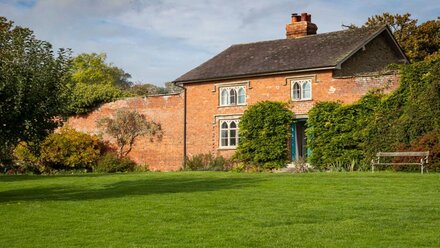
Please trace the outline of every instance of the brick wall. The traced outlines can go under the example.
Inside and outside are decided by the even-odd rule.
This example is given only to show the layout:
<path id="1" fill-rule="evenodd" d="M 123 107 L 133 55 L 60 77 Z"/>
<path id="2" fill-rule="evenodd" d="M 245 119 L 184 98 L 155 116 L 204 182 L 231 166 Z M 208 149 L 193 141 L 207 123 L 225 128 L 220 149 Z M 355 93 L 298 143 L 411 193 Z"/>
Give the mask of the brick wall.
<path id="1" fill-rule="evenodd" d="M 300 116 L 306 115 L 317 101 L 333 101 L 337 100 L 347 103 L 352 103 L 373 88 L 383 88 L 389 92 L 398 86 L 398 75 L 391 74 L 379 76 L 335 78 L 332 70 L 313 73 L 304 73 L 250 78 L 245 80 L 234 80 L 192 84 L 187 84 L 187 155 L 190 156 L 202 153 L 211 153 L 229 157 L 236 151 L 232 149 L 219 149 L 219 119 L 233 119 L 241 116 L 248 106 L 266 100 L 288 102 L 292 111 Z M 140 164 L 148 164 L 151 170 L 167 171 L 180 169 L 182 164 L 183 148 L 183 95 L 170 95 L 166 96 L 142 97 L 130 98 L 105 104 L 89 114 L 70 118 L 66 124 L 80 131 L 95 134 L 100 134 L 95 124 L 99 118 L 111 116 L 118 109 L 136 110 L 151 119 L 161 123 L 164 134 L 162 140 L 155 140 L 151 142 L 149 137 L 142 137 L 137 140 L 129 157 Z M 219 107 L 219 87 L 236 84 L 245 85 L 247 98 L 245 106 Z M 296 102 L 291 100 L 291 78 L 312 78 L 312 100 Z M 103 135 L 104 140 L 113 141 L 108 137 Z"/>
<path id="2" fill-rule="evenodd" d="M 391 44 L 394 42 L 384 31 L 383 33 L 370 42 L 362 49 L 357 52 L 346 61 L 342 64 L 341 69 L 335 71 L 335 76 L 340 77 L 356 75 L 367 75 L 370 73 L 374 73 L 386 70 L 387 66 L 394 63 L 402 63 L 402 56 L 395 46 Z"/>
<path id="3" fill-rule="evenodd" d="M 250 78 L 245 80 L 239 80 L 219 81 L 207 83 L 203 83 L 187 84 L 187 141 L 188 157 L 200 153 L 211 153 L 228 157 L 236 151 L 234 150 L 219 149 L 219 119 L 235 118 L 240 115 L 246 110 L 248 106 L 264 100 L 289 102 L 292 111 L 298 115 L 306 115 L 316 102 L 321 101 L 340 101 L 346 103 L 351 103 L 357 100 L 371 89 L 376 88 L 383 88 L 387 93 L 398 86 L 398 75 L 393 74 L 378 76 L 335 78 L 332 70 L 327 70 L 314 73 L 303 73 L 287 75 L 280 75 Z M 233 85 L 236 84 L 246 84 L 247 106 L 219 107 L 219 88 L 223 85 Z M 291 101 L 291 84 L 288 78 L 312 78 L 312 100 L 296 102 Z"/>
<path id="4" fill-rule="evenodd" d="M 94 111 L 88 114 L 69 118 L 66 124 L 67 125 L 79 131 L 92 134 L 100 134 L 100 130 L 96 128 L 96 121 L 101 118 L 111 116 L 119 109 L 136 110 L 148 118 L 161 124 L 163 132 L 163 136 L 161 140 L 154 139 L 152 143 L 150 137 L 144 136 L 137 139 L 132 150 L 128 156 L 139 164 L 147 164 L 151 170 L 160 170 L 165 171 L 178 170 L 182 166 L 183 146 L 183 95 L 173 95 L 129 98 L 105 104 Z M 110 137 L 104 135 L 103 139 L 114 143 Z"/>

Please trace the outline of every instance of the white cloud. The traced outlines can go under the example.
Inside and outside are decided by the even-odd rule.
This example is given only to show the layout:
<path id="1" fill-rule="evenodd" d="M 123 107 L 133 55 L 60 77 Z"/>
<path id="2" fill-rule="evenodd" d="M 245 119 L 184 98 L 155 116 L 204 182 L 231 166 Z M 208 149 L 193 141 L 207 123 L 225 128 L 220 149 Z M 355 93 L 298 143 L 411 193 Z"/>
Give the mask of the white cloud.
<path id="1" fill-rule="evenodd" d="M 172 80 L 211 57 L 232 44 L 284 38 L 284 26 L 289 21 L 291 12 L 308 12 L 312 14 L 312 19 L 318 26 L 318 32 L 327 32 L 341 29 L 341 24 L 361 24 L 371 15 L 381 13 L 385 11 L 401 13 L 408 11 L 418 18 L 434 19 L 439 7 L 435 0 L 413 1 L 401 1 L 393 0 L 385 2 L 377 0 L 363 1 L 334 1 L 278 0 L 274 1 L 262 0 L 142 0 L 54 0 L 4 1 L 0 0 L 0 13 L 20 25 L 28 27 L 35 31 L 38 38 L 49 41 L 56 47 L 70 47 L 77 53 L 88 52 L 106 52 L 110 61 L 132 74 L 135 81 L 161 83 Z"/>

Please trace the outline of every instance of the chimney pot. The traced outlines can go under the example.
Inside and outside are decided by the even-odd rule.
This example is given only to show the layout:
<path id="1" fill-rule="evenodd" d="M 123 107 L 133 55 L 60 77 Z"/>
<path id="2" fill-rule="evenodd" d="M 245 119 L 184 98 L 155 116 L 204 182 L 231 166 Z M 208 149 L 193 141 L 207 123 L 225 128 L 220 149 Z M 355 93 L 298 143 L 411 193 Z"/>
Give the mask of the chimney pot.
<path id="1" fill-rule="evenodd" d="M 301 16 L 301 21 L 307 21 L 307 13 L 302 13 Z"/>
<path id="2" fill-rule="evenodd" d="M 299 22 L 300 21 L 300 17 L 297 13 L 293 13 L 292 16 L 292 23 Z"/>

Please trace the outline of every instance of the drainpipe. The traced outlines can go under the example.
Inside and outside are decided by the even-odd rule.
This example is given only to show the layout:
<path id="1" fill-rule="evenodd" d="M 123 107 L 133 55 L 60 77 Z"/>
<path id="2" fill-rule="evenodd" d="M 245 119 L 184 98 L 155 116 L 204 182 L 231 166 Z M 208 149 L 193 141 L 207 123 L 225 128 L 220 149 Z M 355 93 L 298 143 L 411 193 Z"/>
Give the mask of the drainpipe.
<path id="1" fill-rule="evenodd" d="M 175 82 L 173 82 L 174 85 L 182 89 L 184 94 L 184 98 L 183 121 L 183 166 L 185 169 L 187 157 L 187 148 L 186 141 L 187 137 L 186 133 L 187 127 L 187 90 L 183 85 L 179 85 Z"/>

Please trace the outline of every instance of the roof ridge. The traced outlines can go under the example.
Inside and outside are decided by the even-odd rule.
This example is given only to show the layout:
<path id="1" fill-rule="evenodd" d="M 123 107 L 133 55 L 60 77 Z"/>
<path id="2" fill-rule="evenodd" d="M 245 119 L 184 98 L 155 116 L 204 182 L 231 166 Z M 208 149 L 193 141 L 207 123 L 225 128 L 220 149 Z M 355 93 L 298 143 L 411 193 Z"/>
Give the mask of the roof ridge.
<path id="1" fill-rule="evenodd" d="M 229 47 L 248 45 L 263 43 L 266 43 L 278 41 L 284 41 L 288 40 L 292 41 L 297 40 L 301 40 L 305 38 L 310 38 L 319 36 L 323 35 L 327 35 L 331 34 L 349 32 L 356 31 L 360 29 L 364 30 L 369 29 L 378 29 L 378 30 L 388 25 L 384 24 L 381 25 L 368 26 L 364 27 L 362 26 L 358 28 L 341 30 L 327 32 L 310 35 L 305 36 L 296 38 L 294 39 L 286 39 L 288 38 L 278 39 L 268 40 L 252 42 L 244 43 L 239 43 L 230 45 Z"/>

